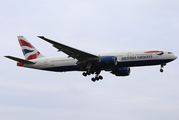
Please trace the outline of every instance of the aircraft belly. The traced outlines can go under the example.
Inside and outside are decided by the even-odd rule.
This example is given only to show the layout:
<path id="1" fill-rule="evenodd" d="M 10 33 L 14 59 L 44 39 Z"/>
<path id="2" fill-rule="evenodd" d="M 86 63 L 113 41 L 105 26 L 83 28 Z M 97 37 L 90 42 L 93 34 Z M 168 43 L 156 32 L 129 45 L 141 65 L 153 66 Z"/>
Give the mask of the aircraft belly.
<path id="1" fill-rule="evenodd" d="M 71 65 L 69 66 L 59 66 L 53 67 L 43 68 L 42 70 L 52 71 L 56 72 L 60 72 L 71 71 L 79 71 L 80 69 L 80 67 L 76 65 Z"/>
<path id="2" fill-rule="evenodd" d="M 172 60 L 166 59 L 160 59 L 156 60 L 147 60 L 133 61 L 121 61 L 117 63 L 117 66 L 124 67 L 130 67 L 139 66 L 143 66 L 158 65 L 163 63 L 167 63 L 171 61 Z"/>

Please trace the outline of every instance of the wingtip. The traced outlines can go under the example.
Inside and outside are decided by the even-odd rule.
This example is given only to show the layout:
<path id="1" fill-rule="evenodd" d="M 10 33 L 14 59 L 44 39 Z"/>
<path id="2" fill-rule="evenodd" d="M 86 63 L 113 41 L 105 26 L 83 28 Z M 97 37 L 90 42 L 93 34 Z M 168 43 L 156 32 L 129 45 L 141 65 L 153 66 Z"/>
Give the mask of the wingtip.
<path id="1" fill-rule="evenodd" d="M 14 57 L 11 56 L 3 56 L 10 59 Z"/>
<path id="2" fill-rule="evenodd" d="M 9 58 L 11 56 L 5 56 L 3 57 Z"/>
<path id="3" fill-rule="evenodd" d="M 43 36 L 37 36 L 40 38 L 46 38 Z"/>

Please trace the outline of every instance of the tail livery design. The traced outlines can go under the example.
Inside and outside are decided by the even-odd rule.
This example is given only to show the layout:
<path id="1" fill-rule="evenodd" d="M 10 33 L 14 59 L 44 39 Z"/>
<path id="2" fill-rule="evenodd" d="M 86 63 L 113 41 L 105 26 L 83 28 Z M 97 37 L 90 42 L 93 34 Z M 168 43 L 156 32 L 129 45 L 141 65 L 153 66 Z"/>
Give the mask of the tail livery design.
<path id="1" fill-rule="evenodd" d="M 17 61 L 17 66 L 23 66 L 25 64 L 36 64 L 33 62 L 28 60 L 30 60 L 45 57 L 30 43 L 22 36 L 19 36 L 17 37 L 19 42 L 22 49 L 22 51 L 25 57 L 25 60 L 23 59 L 11 56 L 4 56 L 15 61 Z"/>
<path id="2" fill-rule="evenodd" d="M 29 40 L 28 42 L 23 36 L 18 36 L 18 40 L 21 47 L 21 48 L 26 60 L 30 60 L 39 58 L 44 57 L 30 42 L 29 44 Z"/>

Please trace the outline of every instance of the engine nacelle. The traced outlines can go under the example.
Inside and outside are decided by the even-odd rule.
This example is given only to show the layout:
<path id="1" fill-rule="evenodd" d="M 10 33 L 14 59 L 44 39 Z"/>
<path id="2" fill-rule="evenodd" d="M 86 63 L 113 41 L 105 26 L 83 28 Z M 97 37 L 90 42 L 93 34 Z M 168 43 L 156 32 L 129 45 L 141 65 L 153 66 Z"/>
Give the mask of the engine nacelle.
<path id="1" fill-rule="evenodd" d="M 117 64 L 117 57 L 113 56 L 104 56 L 100 58 L 100 64 L 106 66 L 118 65 Z"/>
<path id="2" fill-rule="evenodd" d="M 120 68 L 116 70 L 114 70 L 110 73 L 117 75 L 115 76 L 129 76 L 130 74 L 130 68 L 128 67 L 122 67 L 124 68 Z"/>

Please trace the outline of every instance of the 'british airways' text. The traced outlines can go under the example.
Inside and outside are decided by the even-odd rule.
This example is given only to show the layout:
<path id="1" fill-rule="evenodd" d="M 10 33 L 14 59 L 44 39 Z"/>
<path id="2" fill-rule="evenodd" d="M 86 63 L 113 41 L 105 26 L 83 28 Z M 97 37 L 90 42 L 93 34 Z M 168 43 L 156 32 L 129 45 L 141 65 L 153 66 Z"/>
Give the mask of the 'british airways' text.
<path id="1" fill-rule="evenodd" d="M 134 56 L 122 57 L 122 60 L 129 60 L 142 59 L 147 59 L 152 58 L 152 55 L 147 55 L 145 56 Z"/>

